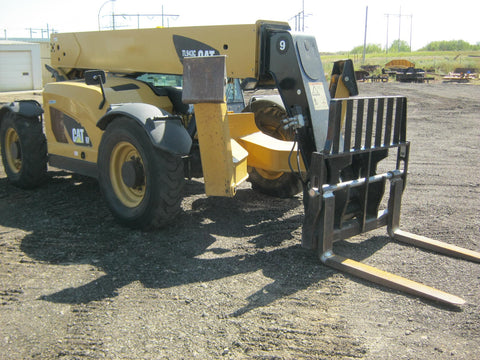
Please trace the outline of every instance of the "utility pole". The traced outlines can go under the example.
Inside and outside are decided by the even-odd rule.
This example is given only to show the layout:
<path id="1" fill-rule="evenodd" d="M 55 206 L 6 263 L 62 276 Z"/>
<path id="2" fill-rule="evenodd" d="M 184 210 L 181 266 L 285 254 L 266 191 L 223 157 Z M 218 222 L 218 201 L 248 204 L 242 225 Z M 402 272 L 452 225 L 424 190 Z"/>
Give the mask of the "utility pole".
<path id="1" fill-rule="evenodd" d="M 412 26 L 413 22 L 413 14 L 409 15 L 410 17 L 410 45 L 409 43 L 410 47 L 410 51 L 412 51 L 412 32 L 413 24 Z"/>
<path id="2" fill-rule="evenodd" d="M 164 27 L 164 7 L 162 3 L 162 13 L 161 11 L 162 15 L 162 27 Z"/>
<path id="3" fill-rule="evenodd" d="M 387 18 L 387 22 L 386 39 L 386 44 L 385 48 L 387 55 L 388 53 L 388 42 L 389 26 L 389 14 L 385 14 Z"/>
<path id="4" fill-rule="evenodd" d="M 368 14 L 368 6 L 366 6 L 366 10 L 365 25 L 364 41 L 363 56 L 363 65 L 365 62 L 366 52 L 366 48 L 367 32 Z"/>
<path id="5" fill-rule="evenodd" d="M 398 52 L 400 52 L 400 46 L 401 30 L 401 8 L 400 6 L 399 13 L 399 27 L 398 44 Z"/>
<path id="6" fill-rule="evenodd" d="M 115 21 L 114 6 L 114 1 L 112 1 L 112 30 L 115 30 Z"/>
<path id="7" fill-rule="evenodd" d="M 302 0 L 302 13 L 301 11 L 302 17 L 302 32 L 306 31 L 305 30 L 305 13 L 304 8 L 305 10 L 304 4 L 304 0 Z"/>

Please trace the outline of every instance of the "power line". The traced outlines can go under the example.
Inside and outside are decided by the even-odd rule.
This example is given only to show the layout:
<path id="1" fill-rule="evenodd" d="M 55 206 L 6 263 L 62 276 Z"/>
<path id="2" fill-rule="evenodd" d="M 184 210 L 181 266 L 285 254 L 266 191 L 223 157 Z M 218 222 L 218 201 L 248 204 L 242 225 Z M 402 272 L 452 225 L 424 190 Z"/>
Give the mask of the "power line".
<path id="1" fill-rule="evenodd" d="M 113 2 L 116 0 L 110 0 L 105 3 L 112 2 L 112 11 L 111 15 L 104 15 L 112 18 L 112 30 L 115 30 L 118 26 L 118 24 L 116 25 L 115 21 L 117 17 L 121 17 L 125 19 L 127 17 L 137 17 L 137 27 L 140 28 L 140 18 L 143 17 L 152 18 L 157 17 L 161 17 L 161 26 L 165 28 L 165 21 L 166 19 L 169 27 L 169 19 L 177 20 L 180 15 L 176 14 L 165 14 L 163 4 L 161 7 L 161 14 L 138 14 L 140 13 L 134 14 L 115 14 L 113 6 Z M 100 23 L 100 10 L 99 12 L 99 18 L 98 22 L 99 26 L 99 30 L 101 30 Z"/>
<path id="2" fill-rule="evenodd" d="M 162 27 L 165 27 L 164 22 L 165 24 L 165 20 L 167 20 L 167 28 L 169 25 L 168 21 L 171 17 L 174 21 L 175 20 L 181 15 L 175 14 L 167 14 L 161 13 L 163 14 L 115 14 L 111 16 L 116 17 L 120 17 L 124 18 L 129 17 L 136 17 L 137 19 L 137 27 L 140 28 L 140 18 L 146 17 L 150 19 L 153 18 L 157 17 L 161 17 L 162 19 Z"/>
<path id="3" fill-rule="evenodd" d="M 291 18 L 288 20 L 290 21 L 293 19 L 295 19 L 295 31 L 299 31 L 304 32 L 305 30 L 305 17 L 307 17 L 311 15 L 312 14 L 305 14 L 305 2 L 306 1 L 302 0 L 302 10 L 295 15 Z"/>
<path id="4" fill-rule="evenodd" d="M 401 12 L 401 6 L 398 14 L 384 14 L 387 18 L 387 29 L 386 38 L 387 36 L 386 43 L 386 51 L 388 54 L 388 45 L 389 25 L 389 17 L 391 16 L 398 17 L 399 21 L 399 25 L 398 44 L 398 51 L 400 51 L 401 31 L 401 18 L 404 17 L 410 17 L 410 52 L 412 49 L 412 31 L 413 15 L 403 15 Z"/>

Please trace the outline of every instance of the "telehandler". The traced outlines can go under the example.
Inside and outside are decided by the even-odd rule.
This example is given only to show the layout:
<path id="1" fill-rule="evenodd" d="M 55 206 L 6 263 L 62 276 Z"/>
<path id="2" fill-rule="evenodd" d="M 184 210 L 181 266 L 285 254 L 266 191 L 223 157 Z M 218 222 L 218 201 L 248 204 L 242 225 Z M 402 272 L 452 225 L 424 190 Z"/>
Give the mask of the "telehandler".
<path id="1" fill-rule="evenodd" d="M 359 97 L 351 60 L 338 61 L 334 65 L 330 82 L 326 80 L 315 38 L 309 35 L 292 33 L 287 22 L 259 21 L 248 25 L 209 26 L 53 34 L 51 40 L 51 72 L 56 81 L 46 84 L 43 93 L 43 108 L 36 101 L 16 101 L 0 109 L 0 139 L 3 164 L 10 183 L 23 188 L 34 188 L 46 180 L 47 165 L 97 178 L 106 202 L 115 218 L 123 224 L 133 228 L 155 228 L 170 224 L 179 212 L 185 177 L 204 176 L 206 195 L 234 197 L 237 185 L 248 179 L 254 189 L 274 196 L 289 197 L 302 191 L 305 210 L 301 245 L 317 252 L 325 264 L 384 285 L 448 304 L 461 305 L 465 301 L 458 297 L 336 255 L 333 251 L 333 242 L 385 226 L 391 238 L 479 262 L 480 253 L 411 234 L 399 229 L 401 199 L 406 183 L 410 145 L 406 138 L 407 100 L 402 96 L 369 98 Z M 278 96 L 254 96 L 245 108 L 242 89 L 276 89 Z M 383 200 L 387 181 L 391 184 L 387 202 Z M 384 164 L 394 169 L 384 172 L 378 171 Z"/>

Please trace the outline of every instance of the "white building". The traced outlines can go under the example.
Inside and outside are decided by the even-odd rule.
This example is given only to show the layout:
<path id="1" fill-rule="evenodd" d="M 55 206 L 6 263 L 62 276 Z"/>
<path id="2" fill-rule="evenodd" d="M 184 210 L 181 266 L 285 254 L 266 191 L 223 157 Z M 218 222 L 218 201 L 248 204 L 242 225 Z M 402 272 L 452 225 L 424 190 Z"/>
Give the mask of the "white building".
<path id="1" fill-rule="evenodd" d="M 0 91 L 41 90 L 43 85 L 42 82 L 41 55 L 40 44 L 6 40 L 0 40 Z"/>

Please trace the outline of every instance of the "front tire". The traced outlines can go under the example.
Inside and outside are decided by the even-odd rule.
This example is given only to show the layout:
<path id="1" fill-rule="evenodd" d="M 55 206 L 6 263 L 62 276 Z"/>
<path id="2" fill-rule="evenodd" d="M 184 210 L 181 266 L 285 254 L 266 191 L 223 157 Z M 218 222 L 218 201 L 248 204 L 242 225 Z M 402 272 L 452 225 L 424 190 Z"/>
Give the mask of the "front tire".
<path id="1" fill-rule="evenodd" d="M 42 122 L 37 118 L 28 118 L 13 112 L 9 111 L 5 115 L 1 122 L 0 131 L 1 154 L 5 172 L 10 182 L 15 186 L 25 189 L 31 189 L 39 186 L 46 180 L 47 168 L 47 150 L 46 139 L 43 131 Z"/>
<path id="2" fill-rule="evenodd" d="M 289 172 L 276 172 L 264 170 L 263 169 L 250 167 L 249 170 L 249 177 L 248 181 L 252 183 L 252 189 L 267 195 L 280 198 L 290 198 L 301 192 L 303 187 L 302 183 L 296 174 Z"/>
<path id="3" fill-rule="evenodd" d="M 114 120 L 107 128 L 103 135 L 99 150 L 98 161 L 99 182 L 102 192 L 111 211 L 115 218 L 122 224 L 132 228 L 147 229 L 163 227 L 169 224 L 180 211 L 184 183 L 183 162 L 179 156 L 166 152 L 154 147 L 151 140 L 143 128 L 134 120 L 125 117 L 121 117 Z"/>

